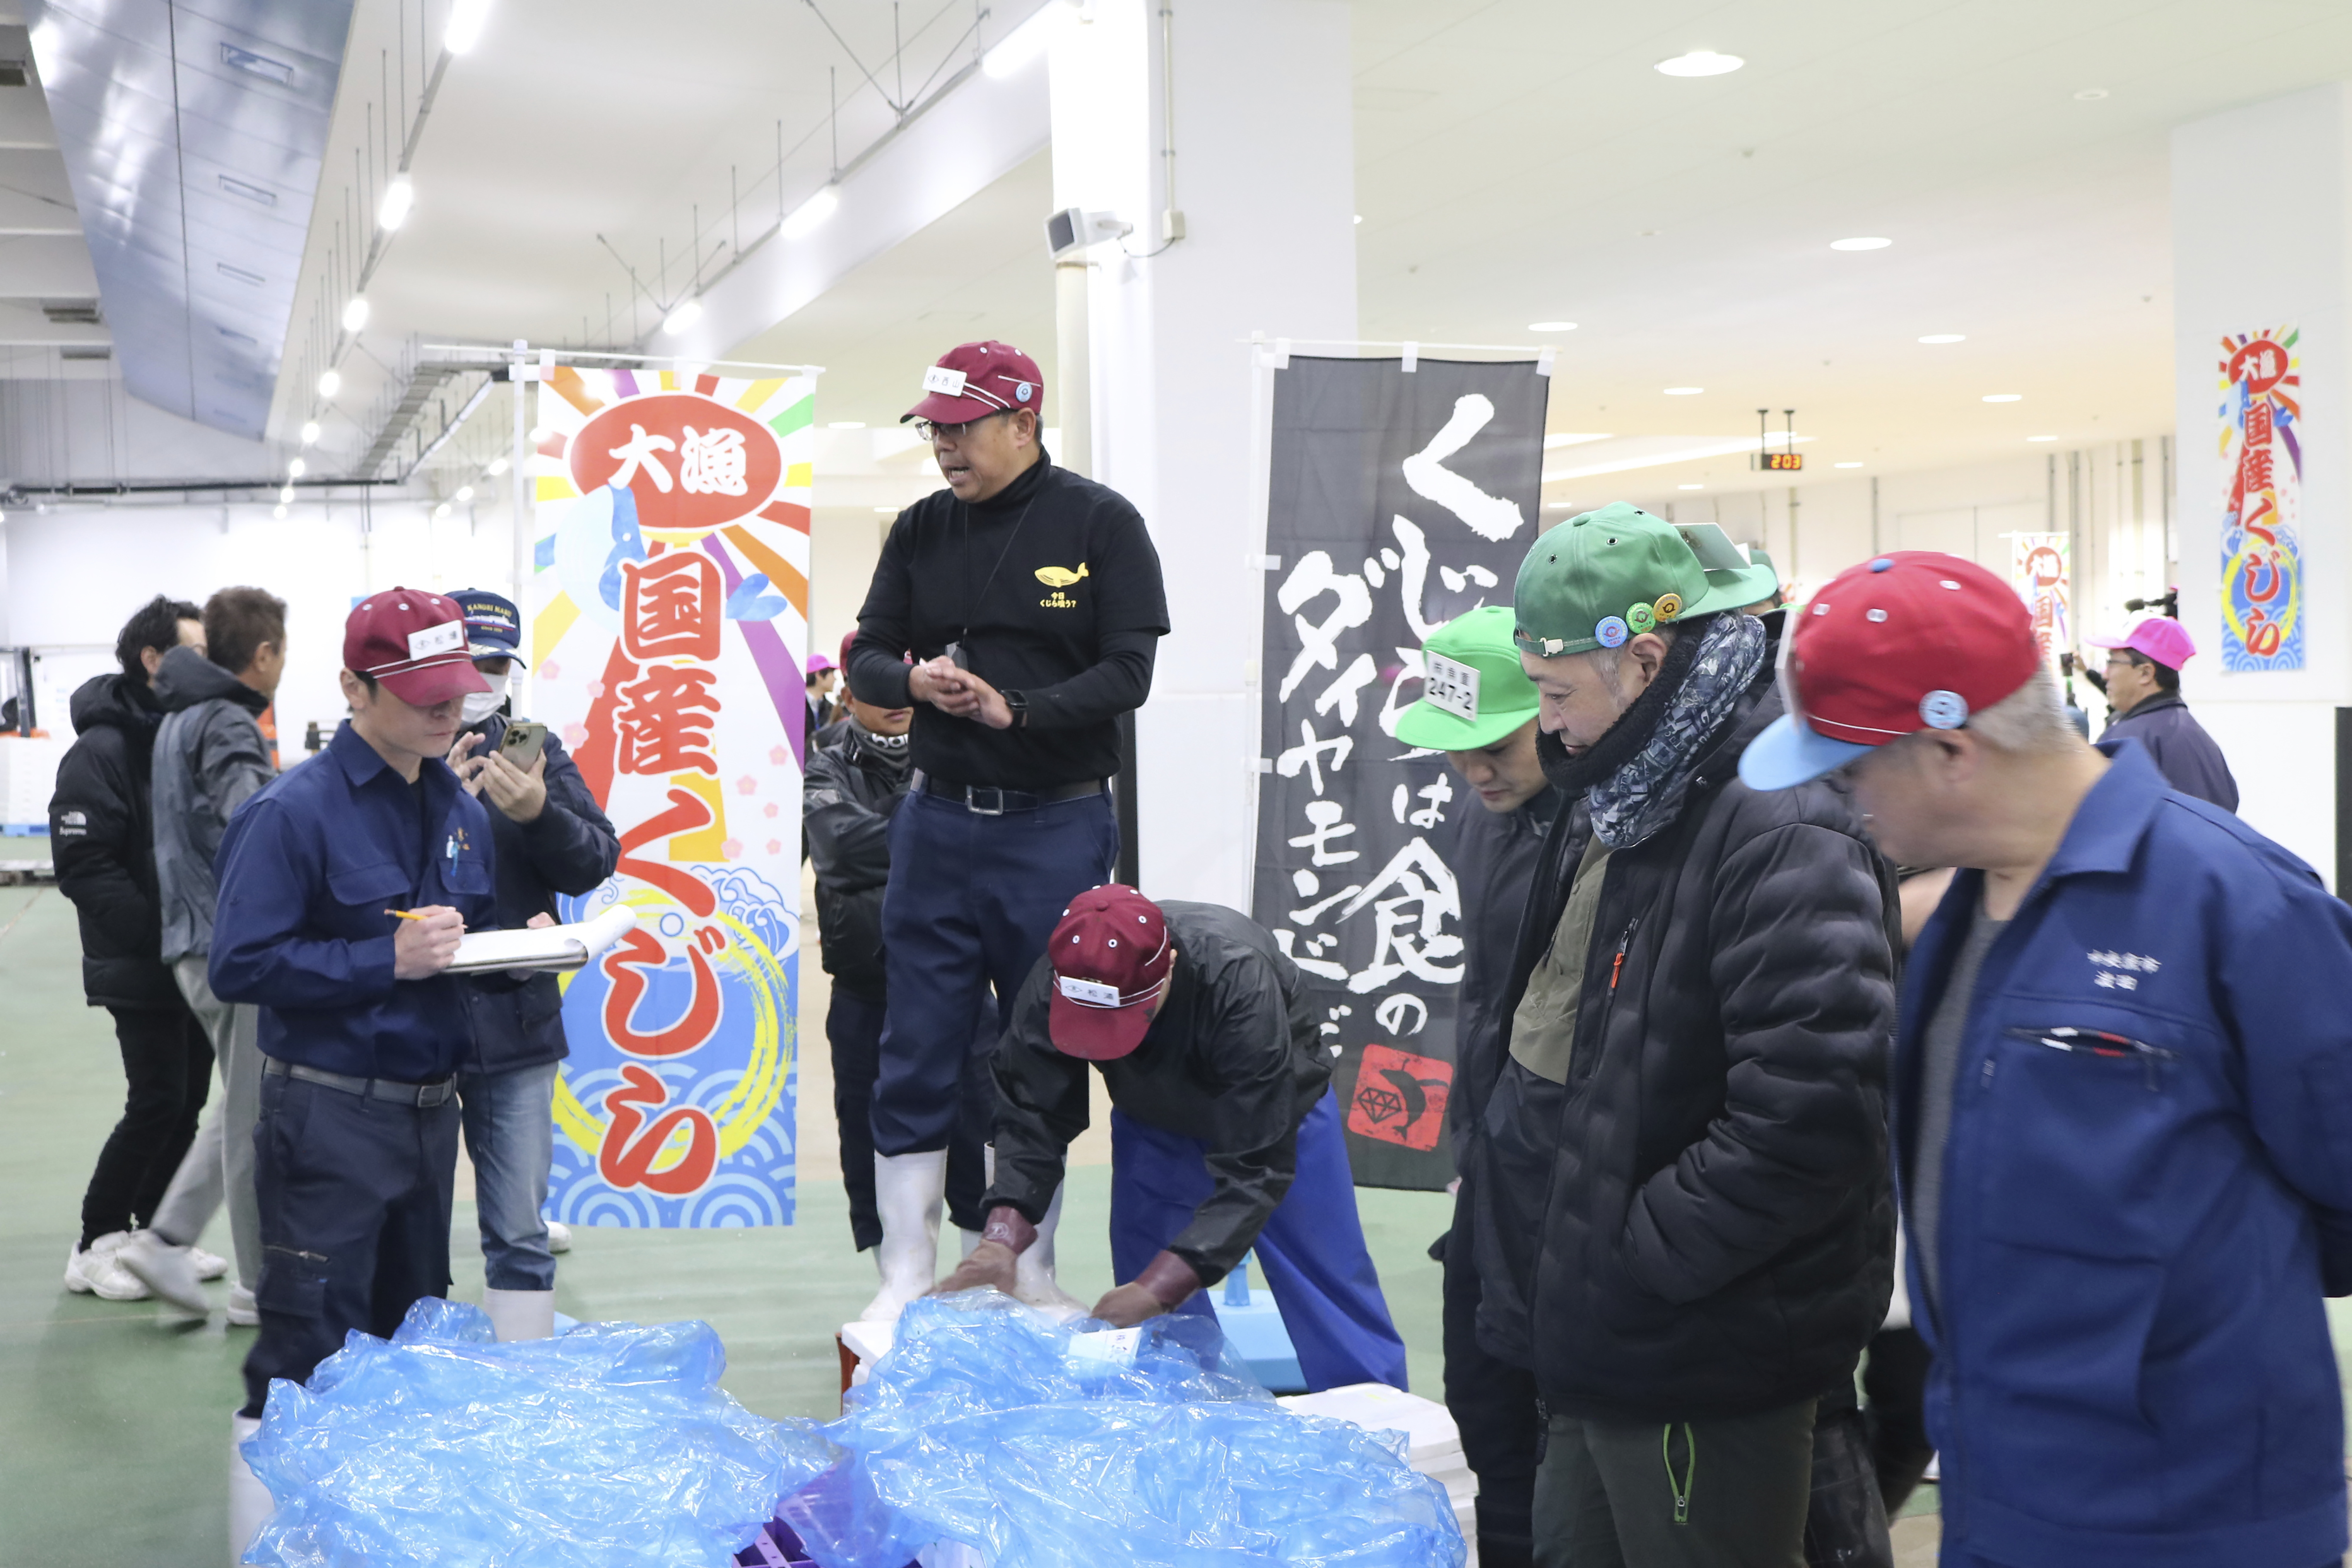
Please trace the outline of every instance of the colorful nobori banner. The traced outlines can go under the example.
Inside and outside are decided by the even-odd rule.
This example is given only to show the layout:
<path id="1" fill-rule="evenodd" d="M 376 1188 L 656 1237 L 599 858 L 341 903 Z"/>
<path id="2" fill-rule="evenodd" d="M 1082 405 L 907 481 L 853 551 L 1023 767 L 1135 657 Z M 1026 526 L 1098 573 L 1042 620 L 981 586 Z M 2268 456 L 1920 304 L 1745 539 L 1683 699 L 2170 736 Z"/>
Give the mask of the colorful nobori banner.
<path id="1" fill-rule="evenodd" d="M 2021 532 L 2011 535 L 2011 582 L 2032 616 L 2035 638 L 2045 661 L 2055 668 L 2061 655 L 2074 647 L 2071 606 L 2071 536 L 2064 532 Z"/>
<path id="2" fill-rule="evenodd" d="M 1465 913 L 1451 858 L 1465 814 L 1483 810 L 1441 755 L 1396 740 L 1397 716 L 1426 690 L 1422 644 L 1437 627 L 1481 605 L 1506 605 L 1538 525 L 1548 374 L 1538 363 L 1292 358 L 1275 376 L 1271 409 L 1260 763 L 1253 913 L 1305 974 L 1336 1064 L 1352 1168 L 1360 1185 L 1440 1189 L 1454 1175 L 1444 1136 L 1465 960 Z M 1439 696 L 1475 704 L 1475 671 L 1438 666 Z"/>
<path id="3" fill-rule="evenodd" d="M 2225 483 L 2221 525 L 2221 664 L 2227 672 L 2299 669 L 2305 665 L 2300 549 L 2301 397 L 2297 328 L 2284 325 L 2221 340 L 2219 440 Z"/>
<path id="4" fill-rule="evenodd" d="M 800 806 L 803 755 L 814 378 L 748 380 L 698 374 L 557 367 L 539 392 L 530 639 L 535 716 L 560 732 L 622 838 L 618 874 L 586 899 L 565 900 L 565 919 L 586 920 L 619 901 L 635 909 L 639 924 L 621 944 L 565 980 L 563 1015 L 571 1052 L 556 1090 L 551 1208 L 566 1223 L 635 1226 L 787 1225 L 793 1219 Z"/>

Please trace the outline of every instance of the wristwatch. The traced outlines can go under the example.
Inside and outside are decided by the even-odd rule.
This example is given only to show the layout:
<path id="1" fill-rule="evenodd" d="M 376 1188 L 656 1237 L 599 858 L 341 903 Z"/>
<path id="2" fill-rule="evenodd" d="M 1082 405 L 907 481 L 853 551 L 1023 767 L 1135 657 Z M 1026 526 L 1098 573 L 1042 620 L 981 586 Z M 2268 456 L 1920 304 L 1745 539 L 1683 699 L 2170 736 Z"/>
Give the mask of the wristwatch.
<path id="1" fill-rule="evenodd" d="M 1006 689 L 999 693 L 1012 715 L 1012 727 L 1025 727 L 1028 717 L 1028 708 L 1026 695 L 1019 690 Z"/>

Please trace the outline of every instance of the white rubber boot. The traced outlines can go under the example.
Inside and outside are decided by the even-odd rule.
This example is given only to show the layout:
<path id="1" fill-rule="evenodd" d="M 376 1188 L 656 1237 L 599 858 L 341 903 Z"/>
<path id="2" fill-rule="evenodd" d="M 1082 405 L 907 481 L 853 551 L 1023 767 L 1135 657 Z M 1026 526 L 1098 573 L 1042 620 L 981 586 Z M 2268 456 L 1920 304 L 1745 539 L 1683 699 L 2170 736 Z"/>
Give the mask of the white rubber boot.
<path id="1" fill-rule="evenodd" d="M 875 1250 L 883 1287 L 860 1315 L 860 1321 L 895 1323 L 906 1306 L 936 1284 L 938 1239 L 944 1208 L 947 1152 L 943 1150 L 891 1156 L 876 1155 L 876 1199 L 885 1236 Z"/>
<path id="2" fill-rule="evenodd" d="M 552 1338 L 554 1311 L 551 1290 L 509 1290 L 485 1288 L 482 1305 L 500 1342 Z"/>
<path id="3" fill-rule="evenodd" d="M 1087 1315 L 1090 1308 L 1059 1288 L 1055 1276 L 1055 1235 L 1062 1211 L 1066 1184 L 1057 1187 L 1032 1245 L 1017 1259 L 1014 1297 L 1057 1321 L 1069 1321 Z"/>
<path id="4" fill-rule="evenodd" d="M 260 1531 L 274 1513 L 274 1500 L 267 1487 L 252 1473 L 241 1451 L 241 1444 L 258 1431 L 260 1420 L 236 1415 L 232 1416 L 232 1442 L 228 1469 L 228 1511 L 229 1561 L 233 1567 L 240 1562 Z"/>
<path id="5" fill-rule="evenodd" d="M 957 1230 L 960 1243 L 961 1258 L 968 1259 L 984 1237 L 984 1232 L 964 1229 L 959 1226 Z"/>

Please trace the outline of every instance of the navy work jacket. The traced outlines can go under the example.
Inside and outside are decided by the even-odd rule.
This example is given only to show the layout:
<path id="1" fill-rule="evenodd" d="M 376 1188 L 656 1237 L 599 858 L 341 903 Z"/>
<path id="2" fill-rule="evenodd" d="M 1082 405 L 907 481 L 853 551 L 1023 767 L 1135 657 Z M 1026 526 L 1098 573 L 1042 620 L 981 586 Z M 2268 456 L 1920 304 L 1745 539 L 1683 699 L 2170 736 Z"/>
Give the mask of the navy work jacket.
<path id="1" fill-rule="evenodd" d="M 1945 1547 L 2016 1568 L 2211 1568 L 2334 1562 L 2347 1544 L 2340 1388 L 2324 1308 L 2320 1226 L 2340 1224 L 2352 1198 L 2352 912 L 2326 892 L 2311 868 L 2221 809 L 2169 789 L 2144 748 L 2103 741 L 2113 763 L 2083 802 L 2053 858 L 1986 955 L 1970 1005 L 1956 1077 L 1937 1233 L 1943 1297 L 1914 1316 L 1934 1348 L 1927 1422 L 1940 1455 Z M 1982 873 L 1963 870 L 1919 938 L 1906 978 L 1896 1063 L 1897 1176 L 1907 1176 L 1916 1152 L 1922 1040 L 1983 887 Z M 1913 1301 L 1927 1303 L 1916 1251 L 1909 1259 Z"/>
<path id="2" fill-rule="evenodd" d="M 467 793 L 444 761 L 427 758 L 421 770 L 422 798 L 345 721 L 321 755 L 286 773 L 250 798 L 230 821 L 216 858 L 220 891 L 208 970 L 212 987 L 220 999 L 259 1005 L 259 1049 L 270 1058 L 355 1077 L 425 1083 L 448 1078 L 474 1055 L 462 978 L 445 974 L 416 981 L 394 980 L 395 919 L 385 910 L 440 904 L 457 910 L 472 931 L 495 926 L 492 832 L 486 807 Z"/>

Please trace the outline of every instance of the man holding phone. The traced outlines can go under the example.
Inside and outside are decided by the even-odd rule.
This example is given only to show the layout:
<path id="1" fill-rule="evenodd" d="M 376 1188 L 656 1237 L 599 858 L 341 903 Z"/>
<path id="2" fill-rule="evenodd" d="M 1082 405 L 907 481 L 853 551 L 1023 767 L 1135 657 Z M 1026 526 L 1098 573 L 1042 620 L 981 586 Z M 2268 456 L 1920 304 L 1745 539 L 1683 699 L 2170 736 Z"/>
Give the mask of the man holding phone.
<path id="1" fill-rule="evenodd" d="M 548 972 L 501 972 L 466 976 L 461 984 L 473 1027 L 472 1051 L 457 1076 L 465 1142 L 476 1176 L 477 1208 L 486 1269 L 484 1305 L 501 1340 L 547 1337 L 552 1332 L 554 1252 L 569 1248 L 569 1232 L 543 1217 L 551 1155 L 553 1086 L 568 1049 L 557 978 Z M 512 669 L 520 664 L 520 618 L 511 600 L 488 591 L 467 590 L 454 595 L 465 617 L 468 654 L 488 689 L 464 698 L 461 731 L 447 757 L 467 792 L 488 804 L 496 868 L 497 924 L 509 929 L 558 917 L 555 895 L 584 895 L 613 875 L 619 854 L 618 837 L 561 742 L 543 724 L 509 720 L 504 711 Z"/>
<path id="2" fill-rule="evenodd" d="M 389 1337 L 415 1301 L 449 1289 L 448 1239 L 457 1131 L 453 1079 L 469 1057 L 471 1028 L 461 979 L 445 974 L 467 928 L 496 924 L 490 816 L 443 760 L 457 735 L 463 697 L 488 687 L 472 665 L 458 606 L 440 595 L 397 586 L 365 598 L 346 619 L 341 686 L 352 712 L 320 759 L 283 774 L 254 795 L 228 823 L 216 858 L 219 889 L 207 979 L 220 1001 L 257 1005 L 263 1071 L 254 1145 L 263 1268 L 256 1289 L 259 1334 L 244 1365 L 247 1394 L 232 1442 L 256 1429 L 274 1378 L 303 1383 L 353 1328 Z M 229 1502 L 233 1550 L 240 1553 L 270 1510 L 270 1500 L 233 1447 Z"/>

